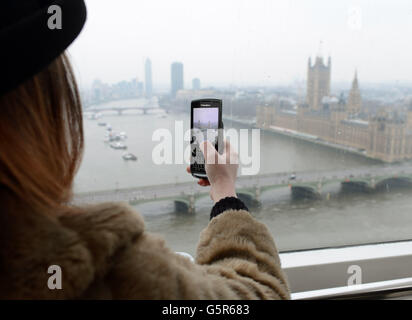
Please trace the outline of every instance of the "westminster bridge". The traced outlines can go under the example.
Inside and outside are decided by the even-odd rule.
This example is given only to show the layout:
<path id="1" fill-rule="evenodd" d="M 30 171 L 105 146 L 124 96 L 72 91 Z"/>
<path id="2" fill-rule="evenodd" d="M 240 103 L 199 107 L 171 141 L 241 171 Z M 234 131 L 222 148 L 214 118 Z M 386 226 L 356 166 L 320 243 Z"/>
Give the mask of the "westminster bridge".
<path id="1" fill-rule="evenodd" d="M 378 166 L 373 166 L 353 168 L 346 170 L 333 171 L 289 172 L 248 176 L 240 176 L 237 181 L 237 196 L 244 201 L 249 207 L 260 206 L 261 198 L 264 193 L 276 192 L 276 190 L 288 190 L 291 201 L 298 201 L 304 199 L 328 199 L 335 194 L 387 192 L 399 188 L 412 188 L 412 165 L 394 165 Z M 82 193 L 75 194 L 73 202 L 77 204 L 90 204 L 104 202 L 128 202 L 133 205 L 137 205 L 149 202 L 160 201 L 174 201 L 175 212 L 194 212 L 196 200 L 209 196 L 209 188 L 200 187 L 194 182 L 173 183 L 168 184 Z"/>

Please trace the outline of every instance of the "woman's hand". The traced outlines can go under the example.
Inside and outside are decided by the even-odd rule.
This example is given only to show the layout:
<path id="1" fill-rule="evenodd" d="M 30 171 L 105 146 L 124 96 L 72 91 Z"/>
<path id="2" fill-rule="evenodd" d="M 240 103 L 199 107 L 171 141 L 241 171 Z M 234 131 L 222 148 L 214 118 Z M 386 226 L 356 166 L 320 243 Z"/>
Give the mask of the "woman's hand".
<path id="1" fill-rule="evenodd" d="M 210 193 L 211 198 L 215 203 L 226 197 L 236 197 L 235 187 L 235 183 L 237 175 L 238 165 L 238 154 L 232 150 L 228 141 L 225 142 L 224 151 L 222 155 L 219 154 L 210 142 L 206 141 L 200 145 L 200 148 L 203 153 L 205 160 L 205 168 L 208 179 L 199 179 L 198 184 L 202 186 L 211 186 Z M 190 174 L 190 167 L 186 169 Z"/>

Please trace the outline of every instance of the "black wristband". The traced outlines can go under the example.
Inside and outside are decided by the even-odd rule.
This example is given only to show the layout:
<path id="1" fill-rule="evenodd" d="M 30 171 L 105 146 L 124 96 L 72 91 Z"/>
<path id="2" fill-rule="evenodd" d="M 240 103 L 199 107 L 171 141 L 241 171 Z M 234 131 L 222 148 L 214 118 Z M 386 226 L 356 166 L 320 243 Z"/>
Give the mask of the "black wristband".
<path id="1" fill-rule="evenodd" d="M 214 206 L 211 211 L 210 218 L 210 220 L 219 215 L 225 211 L 230 210 L 244 210 L 249 211 L 249 210 L 245 204 L 239 199 L 235 197 L 226 197 L 217 202 Z"/>

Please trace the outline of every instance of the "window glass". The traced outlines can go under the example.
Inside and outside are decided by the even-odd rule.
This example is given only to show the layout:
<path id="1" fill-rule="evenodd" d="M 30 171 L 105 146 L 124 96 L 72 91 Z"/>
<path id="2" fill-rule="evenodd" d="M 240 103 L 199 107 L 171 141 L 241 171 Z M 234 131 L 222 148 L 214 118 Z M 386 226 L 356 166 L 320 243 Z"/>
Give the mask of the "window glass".
<path id="1" fill-rule="evenodd" d="M 412 3 L 406 0 L 378 1 L 341 1 L 301 0 L 291 1 L 249 0 L 171 1 L 163 0 L 131 1 L 88 0 L 88 21 L 82 34 L 69 50 L 79 80 L 84 107 L 85 155 L 75 181 L 75 200 L 79 203 L 107 201 L 127 201 L 143 215 L 148 230 L 162 235 L 173 250 L 194 254 L 200 231 L 207 225 L 212 204 L 207 188 L 201 188 L 186 170 L 189 155 L 190 103 L 193 99 L 214 98 L 223 99 L 223 120 L 229 139 L 240 154 L 240 166 L 237 193 L 256 217 L 267 225 L 281 251 L 288 251 L 404 240 L 412 238 L 412 78 L 412 46 L 408 40 L 412 29 Z"/>

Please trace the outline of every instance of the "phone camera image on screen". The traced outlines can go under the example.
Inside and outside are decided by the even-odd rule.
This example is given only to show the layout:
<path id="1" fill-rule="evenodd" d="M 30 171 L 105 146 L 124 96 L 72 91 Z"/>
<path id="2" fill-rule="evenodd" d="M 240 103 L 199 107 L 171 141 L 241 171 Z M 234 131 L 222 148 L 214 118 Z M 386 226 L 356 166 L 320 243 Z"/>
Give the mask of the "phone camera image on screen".
<path id="1" fill-rule="evenodd" d="M 205 161 L 202 153 L 200 149 L 200 144 L 207 140 L 218 150 L 219 148 L 219 130 L 221 127 L 221 100 L 215 100 L 214 103 L 204 103 L 197 101 L 192 102 L 192 123 L 191 130 L 192 128 L 191 143 L 191 155 L 192 159 L 191 164 L 192 174 L 197 177 L 206 177 L 205 166 L 204 168 Z"/>
<path id="2" fill-rule="evenodd" d="M 194 129 L 199 130 L 203 135 L 203 139 L 208 139 L 214 146 L 217 142 L 217 137 L 219 121 L 219 112 L 218 108 L 196 108 L 193 112 Z"/>

